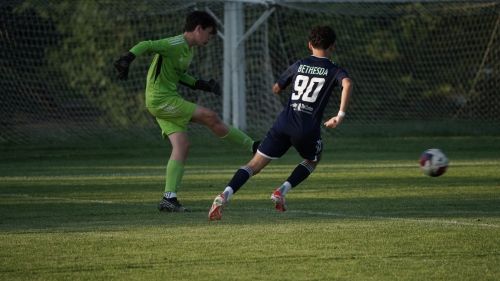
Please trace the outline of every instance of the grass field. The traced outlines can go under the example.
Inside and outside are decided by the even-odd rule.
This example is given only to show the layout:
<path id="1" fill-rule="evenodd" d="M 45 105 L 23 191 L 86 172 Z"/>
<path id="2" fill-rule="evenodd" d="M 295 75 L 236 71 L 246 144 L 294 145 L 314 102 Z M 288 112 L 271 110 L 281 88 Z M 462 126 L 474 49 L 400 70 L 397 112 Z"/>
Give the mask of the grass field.
<path id="1" fill-rule="evenodd" d="M 214 197 L 221 192 L 236 170 L 252 157 L 216 139 L 207 144 L 193 143 L 179 197 L 180 201 L 194 212 L 183 214 L 158 212 L 156 206 L 162 195 L 169 148 L 167 142 L 142 148 L 138 145 L 50 146 L 2 146 L 0 154 L 0 280 L 500 280 L 500 137 L 428 137 L 424 138 L 325 138 L 325 152 L 321 163 L 308 180 L 287 194 L 288 212 L 275 211 L 268 196 L 281 184 L 301 159 L 293 150 L 282 159 L 273 162 L 260 174 L 252 178 L 228 203 L 221 221 L 208 222 L 207 215 Z M 450 158 L 449 170 L 441 177 L 433 178 L 423 175 L 418 166 L 418 158 L 426 148 L 441 148 Z"/>

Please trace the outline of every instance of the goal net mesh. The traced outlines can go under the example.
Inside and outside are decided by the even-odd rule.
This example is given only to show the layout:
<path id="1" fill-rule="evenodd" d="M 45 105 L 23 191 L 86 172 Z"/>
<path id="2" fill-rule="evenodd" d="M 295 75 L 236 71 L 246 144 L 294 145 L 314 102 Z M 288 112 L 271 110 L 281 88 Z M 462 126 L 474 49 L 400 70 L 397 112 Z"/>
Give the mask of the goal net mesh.
<path id="1" fill-rule="evenodd" d="M 447 135 L 500 135 L 500 1 L 366 2 L 356 3 L 285 1 L 270 5 L 263 1 L 242 4 L 245 31 L 249 30 L 262 14 L 272 9 L 272 13 L 239 46 L 244 51 L 245 89 L 247 133 L 256 139 L 262 138 L 284 106 L 287 95 L 273 95 L 271 89 L 280 74 L 295 61 L 311 54 L 307 46 L 309 31 L 316 25 L 330 24 L 337 32 L 336 49 L 330 59 L 347 70 L 354 81 L 354 93 L 344 122 L 337 130 L 324 129 L 324 135 L 368 136 Z M 214 36 L 210 44 L 203 48 L 195 47 L 195 55 L 188 72 L 191 76 L 202 79 L 216 79 L 222 85 L 224 59 L 224 21 L 225 1 L 155 1 L 98 1 L 4 0 L 0 5 L 0 143 L 47 143 L 76 141 L 91 142 L 99 140 L 148 140 L 161 138 L 161 130 L 146 108 L 144 98 L 146 75 L 154 54 L 145 53 L 132 63 L 128 81 L 117 80 L 113 62 L 140 41 L 161 39 L 183 33 L 185 14 L 196 9 L 208 11 L 219 19 L 221 36 Z M 187 100 L 211 109 L 223 118 L 223 98 L 179 86 L 179 92 Z M 207 135 L 206 141 L 218 141 L 206 127 L 189 123 L 188 130 L 191 137 Z M 325 120 L 335 116 L 339 108 L 340 89 L 336 89 L 325 112 Z"/>

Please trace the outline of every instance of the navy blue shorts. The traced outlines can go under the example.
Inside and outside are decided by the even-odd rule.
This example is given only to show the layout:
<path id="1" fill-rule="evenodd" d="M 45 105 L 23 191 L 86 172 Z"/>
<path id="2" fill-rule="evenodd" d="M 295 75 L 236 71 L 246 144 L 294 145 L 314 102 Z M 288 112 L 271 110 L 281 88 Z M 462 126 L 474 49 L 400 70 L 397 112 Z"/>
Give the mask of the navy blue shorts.
<path id="1" fill-rule="evenodd" d="M 273 128 L 271 128 L 268 132 L 258 148 L 259 153 L 267 158 L 272 159 L 278 159 L 282 157 L 288 150 L 292 146 L 297 150 L 302 158 L 313 161 L 317 161 L 317 156 L 321 153 L 323 149 L 321 137 L 317 140 L 311 140 L 305 141 L 294 138 L 284 133 L 278 131 Z"/>

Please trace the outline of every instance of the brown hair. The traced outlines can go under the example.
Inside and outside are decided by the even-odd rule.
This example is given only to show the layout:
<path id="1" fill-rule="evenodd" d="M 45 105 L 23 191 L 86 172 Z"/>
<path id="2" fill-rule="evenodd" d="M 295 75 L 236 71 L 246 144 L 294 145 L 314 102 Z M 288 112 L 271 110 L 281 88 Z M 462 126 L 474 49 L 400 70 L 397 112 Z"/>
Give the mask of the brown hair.
<path id="1" fill-rule="evenodd" d="M 309 40 L 314 48 L 321 49 L 325 50 L 333 44 L 334 44 L 336 40 L 336 36 L 335 32 L 332 27 L 328 26 L 329 25 L 326 25 L 322 26 L 317 26 L 313 28 L 309 35 Z"/>

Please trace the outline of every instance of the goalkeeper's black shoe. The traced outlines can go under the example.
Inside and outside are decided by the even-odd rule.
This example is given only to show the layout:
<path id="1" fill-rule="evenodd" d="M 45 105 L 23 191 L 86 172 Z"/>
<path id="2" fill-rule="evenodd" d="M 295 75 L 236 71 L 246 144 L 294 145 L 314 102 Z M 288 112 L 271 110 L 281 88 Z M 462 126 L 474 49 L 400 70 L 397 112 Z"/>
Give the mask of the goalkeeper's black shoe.
<path id="1" fill-rule="evenodd" d="M 164 212 L 191 212 L 183 206 L 178 202 L 177 198 L 164 198 L 159 202 L 158 207 L 159 211 Z"/>
<path id="2" fill-rule="evenodd" d="M 257 141 L 254 141 L 252 147 L 252 151 L 254 155 L 257 151 L 259 146 L 260 146 L 261 142 L 261 140 Z"/>

